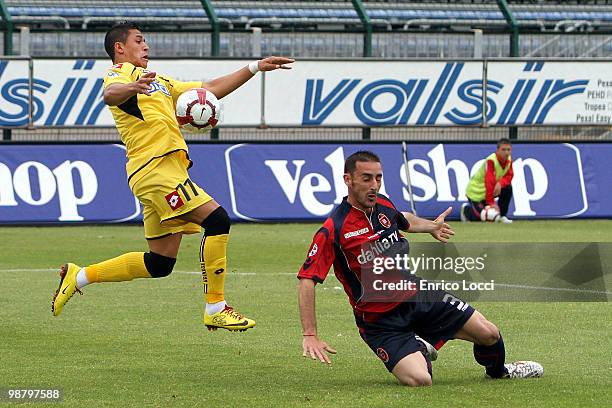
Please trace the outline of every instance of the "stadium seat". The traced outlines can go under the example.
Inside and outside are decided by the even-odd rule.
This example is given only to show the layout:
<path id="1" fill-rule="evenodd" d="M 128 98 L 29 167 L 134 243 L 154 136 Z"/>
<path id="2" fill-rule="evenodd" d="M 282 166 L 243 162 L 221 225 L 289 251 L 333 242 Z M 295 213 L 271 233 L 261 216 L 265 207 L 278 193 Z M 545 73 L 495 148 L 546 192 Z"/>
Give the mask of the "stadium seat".
<path id="1" fill-rule="evenodd" d="M 143 7 L 142 3 L 133 1 L 115 2 L 111 8 L 106 1 L 89 1 L 85 7 L 61 6 L 66 2 L 50 0 L 43 3 L 34 1 L 20 0 L 7 0 L 9 12 L 14 16 L 60 16 L 73 19 L 82 19 L 88 17 L 111 17 L 120 16 L 145 18 L 150 17 L 206 17 L 206 12 L 200 7 L 193 7 L 193 2 L 177 1 L 175 7 Z M 317 6 L 317 2 L 279 2 L 277 7 L 255 7 L 255 2 L 228 2 L 228 6 L 224 6 L 223 1 L 215 2 L 217 15 L 236 22 L 246 19 L 261 18 L 354 19 L 359 17 L 349 2 L 325 3 L 327 7 Z M 502 13 L 498 10 L 487 5 L 473 4 L 448 4 L 441 8 L 439 4 L 425 4 L 413 2 L 393 3 L 393 7 L 389 7 L 389 3 L 379 2 L 365 2 L 370 18 L 379 19 L 408 20 L 412 19 L 453 20 L 504 20 Z M 587 9 L 577 5 L 572 8 L 566 5 L 562 11 L 556 6 L 516 6 L 514 11 L 515 17 L 519 20 L 539 20 L 553 22 L 565 20 L 612 21 L 612 9 Z M 31 6 L 27 3 L 37 4 Z"/>
<path id="2" fill-rule="evenodd" d="M 204 56 L 209 54 L 210 38 L 201 32 L 210 30 L 210 25 L 199 0 L 175 0 L 170 3 L 159 0 L 152 0 L 146 5 L 136 0 L 4 0 L 19 25 L 30 23 L 33 56 L 50 56 L 70 50 L 71 55 L 88 52 L 94 56 L 104 57 L 104 50 L 99 47 L 84 48 L 79 42 L 85 31 L 96 31 L 121 18 L 129 18 L 140 22 L 148 32 L 158 32 L 162 40 L 151 54 L 157 57 Z M 285 52 L 298 57 L 305 56 L 338 57 L 359 56 L 363 48 L 362 25 L 349 0 L 323 1 L 224 1 L 214 0 L 213 4 L 222 23 L 221 55 L 234 57 L 249 56 L 252 49 L 250 27 L 263 26 L 262 50 L 263 54 Z M 462 30 L 454 31 L 456 26 L 485 29 L 483 52 L 485 56 L 505 56 L 508 52 L 508 35 L 485 32 L 487 23 L 497 31 L 507 23 L 495 4 L 470 0 L 429 2 L 366 0 L 364 4 L 377 32 L 394 33 L 379 37 L 373 51 L 377 56 L 409 57 L 428 56 L 465 57 L 473 54 L 473 39 Z M 612 24 L 612 2 L 592 1 L 583 6 L 575 2 L 548 2 L 510 1 L 517 21 L 525 26 L 548 31 L 572 29 L 589 30 L 589 35 L 578 33 L 582 41 L 554 40 L 552 45 L 539 49 L 552 36 L 540 35 L 527 42 L 521 41 L 521 52 L 528 56 L 532 49 L 540 56 L 610 56 L 611 43 L 605 38 Z M 439 32 L 455 33 L 440 37 Z M 418 34 L 418 44 L 411 40 Z M 201 46 L 205 37 L 208 47 Z"/>

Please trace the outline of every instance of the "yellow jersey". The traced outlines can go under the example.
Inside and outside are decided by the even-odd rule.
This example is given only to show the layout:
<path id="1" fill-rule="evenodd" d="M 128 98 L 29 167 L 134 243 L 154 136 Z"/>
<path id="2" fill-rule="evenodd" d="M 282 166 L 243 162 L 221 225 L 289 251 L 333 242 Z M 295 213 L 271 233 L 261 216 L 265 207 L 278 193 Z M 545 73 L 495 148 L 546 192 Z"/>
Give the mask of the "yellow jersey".
<path id="1" fill-rule="evenodd" d="M 181 82 L 166 76 L 157 74 L 156 81 L 151 84 L 151 95 L 138 94 L 117 106 L 109 106 L 122 141 L 126 147 L 128 161 L 126 165 L 128 181 L 133 183 L 148 171 L 141 171 L 158 158 L 179 150 L 188 151 L 186 143 L 181 134 L 175 116 L 175 106 L 177 98 L 186 90 L 202 87 L 202 82 Z M 104 88 L 116 83 L 125 84 L 137 81 L 143 73 L 150 72 L 143 68 L 134 66 L 130 63 L 119 63 L 107 70 L 104 76 Z"/>

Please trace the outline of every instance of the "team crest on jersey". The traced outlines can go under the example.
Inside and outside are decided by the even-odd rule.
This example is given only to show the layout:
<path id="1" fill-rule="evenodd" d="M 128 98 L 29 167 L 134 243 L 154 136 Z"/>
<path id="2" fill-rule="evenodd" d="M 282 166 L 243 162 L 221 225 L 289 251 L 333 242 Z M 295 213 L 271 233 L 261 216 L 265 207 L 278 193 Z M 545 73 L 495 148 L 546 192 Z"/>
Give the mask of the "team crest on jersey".
<path id="1" fill-rule="evenodd" d="M 385 363 L 389 361 L 389 356 L 387 352 L 382 348 L 378 348 L 376 351 L 377 356 Z"/>
<path id="2" fill-rule="evenodd" d="M 391 227 L 391 223 L 389 219 L 385 214 L 381 213 L 378 215 L 378 219 L 381 225 L 385 228 L 389 228 Z"/>
<path id="3" fill-rule="evenodd" d="M 171 208 L 172 210 L 176 210 L 184 205 L 184 203 L 182 199 L 177 191 L 174 191 L 169 194 L 165 196 L 165 198 L 168 204 Z"/>

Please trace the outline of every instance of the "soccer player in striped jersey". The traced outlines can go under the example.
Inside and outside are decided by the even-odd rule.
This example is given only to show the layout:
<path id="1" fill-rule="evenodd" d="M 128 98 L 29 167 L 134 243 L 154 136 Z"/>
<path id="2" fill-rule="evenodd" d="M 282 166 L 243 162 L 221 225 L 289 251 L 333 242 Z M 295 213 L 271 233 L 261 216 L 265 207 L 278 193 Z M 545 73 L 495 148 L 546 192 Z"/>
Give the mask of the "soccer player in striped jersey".
<path id="1" fill-rule="evenodd" d="M 344 180 L 348 188 L 348 194 L 315 234 L 306 259 L 297 276 L 300 280 L 298 296 L 303 335 L 303 356 L 327 363 L 331 362 L 328 353 L 335 354 L 336 350 L 320 339 L 317 330 L 315 307 L 315 286 L 325 280 L 331 266 L 349 298 L 361 337 L 401 384 L 411 386 L 432 385 L 432 372 L 431 361 L 437 359 L 437 351 L 449 340 L 460 339 L 472 342 L 475 360 L 485 367 L 486 375 L 493 378 L 520 378 L 541 376 L 544 370 L 539 363 L 527 361 L 505 364 L 505 349 L 503 339 L 497 327 L 467 303 L 442 290 L 420 290 L 422 279 L 394 269 L 388 272 L 398 272 L 401 277 L 409 276 L 416 286 L 402 290 L 377 294 L 375 288 L 370 287 L 375 271 L 372 267 L 374 258 L 392 259 L 391 254 L 382 250 L 395 247 L 393 254 L 408 253 L 408 241 L 399 231 L 414 233 L 428 233 L 441 242 L 446 242 L 455 234 L 445 219 L 452 209 L 449 208 L 433 221 L 420 218 L 410 213 L 398 211 L 390 200 L 379 193 L 382 181 L 382 167 L 379 159 L 373 152 L 359 151 L 346 158 Z"/>

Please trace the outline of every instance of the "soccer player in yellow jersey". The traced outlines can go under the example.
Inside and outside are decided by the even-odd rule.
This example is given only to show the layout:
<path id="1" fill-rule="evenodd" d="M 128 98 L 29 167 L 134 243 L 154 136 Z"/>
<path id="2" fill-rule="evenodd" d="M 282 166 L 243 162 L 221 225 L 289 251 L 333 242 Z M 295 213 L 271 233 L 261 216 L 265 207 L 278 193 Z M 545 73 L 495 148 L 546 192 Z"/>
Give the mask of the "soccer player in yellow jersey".
<path id="1" fill-rule="evenodd" d="M 67 301 L 84 286 L 91 283 L 127 281 L 137 278 L 158 278 L 167 276 L 172 272 L 183 234 L 199 233 L 204 227 L 200 248 L 200 258 L 206 303 L 203 323 L 211 330 L 222 329 L 243 331 L 255 326 L 255 321 L 240 314 L 225 302 L 224 281 L 227 270 L 226 252 L 230 228 L 230 220 L 226 211 L 190 178 L 188 170 L 192 163 L 189 159 L 187 146 L 180 132 L 175 116 L 175 103 L 180 94 L 191 88 L 205 87 L 220 99 L 237 89 L 260 71 L 272 71 L 278 69 L 290 69 L 283 64 L 293 63 L 293 59 L 281 57 L 269 57 L 252 63 L 237 71 L 207 82 L 182 82 L 147 70 L 149 48 L 139 27 L 133 22 L 123 22 L 114 25 L 105 36 L 105 49 L 115 65 L 106 71 L 104 78 L 104 101 L 110 108 L 122 140 L 126 147 L 128 161 L 126 167 L 130 189 L 143 205 L 144 226 L 149 252 L 129 252 L 112 259 L 84 267 L 69 263 L 62 266 L 60 273 L 61 280 L 52 302 L 53 316 L 59 315 Z"/>

